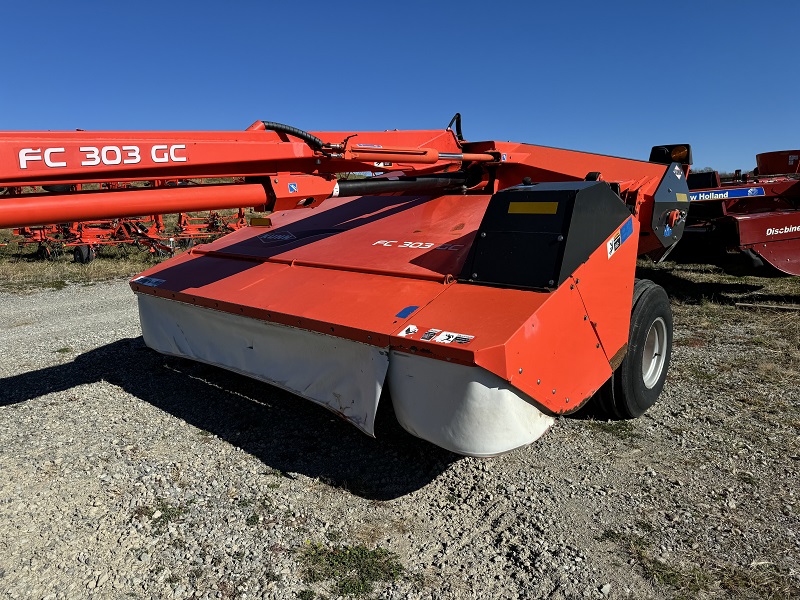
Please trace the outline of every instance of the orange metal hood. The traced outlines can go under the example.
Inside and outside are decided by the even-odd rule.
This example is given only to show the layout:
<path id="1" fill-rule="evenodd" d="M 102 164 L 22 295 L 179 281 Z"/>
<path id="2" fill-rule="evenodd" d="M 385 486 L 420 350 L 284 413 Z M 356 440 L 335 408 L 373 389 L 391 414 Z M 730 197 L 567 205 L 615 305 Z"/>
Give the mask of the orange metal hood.
<path id="1" fill-rule="evenodd" d="M 534 398 L 549 412 L 568 412 L 578 407 L 611 373 L 610 361 L 626 342 L 630 304 L 604 302 L 603 297 L 629 297 L 636 249 L 632 242 L 610 257 L 603 246 L 568 281 L 555 291 L 518 290 L 456 282 L 490 196 L 370 197 L 332 200 L 311 211 L 296 210 L 271 215 L 272 227 L 249 227 L 151 268 L 130 283 L 135 292 L 385 348 L 487 369 Z M 593 262 L 602 267 L 602 276 L 592 278 Z M 587 271 L 582 282 L 579 271 Z"/>

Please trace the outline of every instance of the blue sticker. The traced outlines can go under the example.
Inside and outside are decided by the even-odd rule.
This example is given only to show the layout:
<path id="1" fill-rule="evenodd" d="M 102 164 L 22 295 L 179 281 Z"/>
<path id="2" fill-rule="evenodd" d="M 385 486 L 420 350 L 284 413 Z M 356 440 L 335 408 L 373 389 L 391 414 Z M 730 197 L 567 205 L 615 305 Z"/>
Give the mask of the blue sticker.
<path id="1" fill-rule="evenodd" d="M 396 317 L 401 318 L 406 318 L 419 308 L 419 306 L 407 306 L 398 313 L 397 312 Z"/>
<path id="2" fill-rule="evenodd" d="M 689 201 L 704 200 L 719 200 L 735 198 L 765 196 L 765 191 L 763 187 L 748 187 L 744 188 L 735 188 L 724 190 L 716 190 L 692 192 L 689 193 Z"/>
<path id="3" fill-rule="evenodd" d="M 631 216 L 620 229 L 621 244 L 625 242 L 627 238 L 631 236 L 633 232 L 633 220 Z"/>
<path id="4" fill-rule="evenodd" d="M 665 224 L 664 229 L 664 233 L 663 231 L 664 237 L 668 237 L 671 236 L 672 232 L 672 228 L 667 224 Z"/>
<path id="5" fill-rule="evenodd" d="M 288 186 L 289 193 L 295 193 L 298 191 L 298 187 L 297 183 L 289 183 Z"/>
<path id="6" fill-rule="evenodd" d="M 507 154 L 503 153 L 502 156 L 502 161 L 506 161 L 507 159 Z"/>
<path id="7" fill-rule="evenodd" d="M 607 253 L 609 259 L 613 255 L 628 238 L 630 238 L 633 232 L 633 217 L 629 217 L 628 219 L 612 237 L 607 243 Z"/>

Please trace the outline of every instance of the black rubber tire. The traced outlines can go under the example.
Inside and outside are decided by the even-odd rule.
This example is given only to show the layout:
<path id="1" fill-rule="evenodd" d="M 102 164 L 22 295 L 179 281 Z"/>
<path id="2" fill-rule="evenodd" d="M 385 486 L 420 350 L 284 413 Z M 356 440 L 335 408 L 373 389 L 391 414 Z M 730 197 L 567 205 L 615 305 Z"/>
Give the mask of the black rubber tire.
<path id="1" fill-rule="evenodd" d="M 74 262 L 85 264 L 89 263 L 94 259 L 96 255 L 95 250 L 91 246 L 87 245 L 79 245 L 74 247 L 73 254 Z"/>
<path id="2" fill-rule="evenodd" d="M 44 260 L 53 260 L 53 253 L 50 247 L 44 244 L 40 244 L 37 249 L 37 257 Z"/>
<path id="3" fill-rule="evenodd" d="M 70 184 L 53 184 L 49 185 L 43 185 L 42 188 L 46 191 L 53 193 L 66 193 L 74 191 L 75 189 L 74 185 Z"/>
<path id="4" fill-rule="evenodd" d="M 629 419 L 639 417 L 656 402 L 662 390 L 668 372 L 673 340 L 673 322 L 669 299 L 663 288 L 648 280 L 637 280 L 634 287 L 633 301 L 627 354 L 608 382 L 601 389 L 598 395 L 599 405 L 605 417 L 613 419 Z"/>

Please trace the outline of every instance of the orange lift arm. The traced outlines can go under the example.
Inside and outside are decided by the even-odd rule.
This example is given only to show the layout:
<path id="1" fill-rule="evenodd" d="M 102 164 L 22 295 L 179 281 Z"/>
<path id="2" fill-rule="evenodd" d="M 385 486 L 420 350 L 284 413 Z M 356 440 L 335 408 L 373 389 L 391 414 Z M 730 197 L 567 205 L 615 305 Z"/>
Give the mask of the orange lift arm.
<path id="1" fill-rule="evenodd" d="M 29 226 L 89 219 L 251 206 L 267 210 L 314 207 L 329 197 L 462 187 L 471 194 L 492 192 L 524 182 L 575 181 L 593 177 L 615 184 L 634 215 L 642 222 L 640 253 L 657 252 L 679 240 L 688 204 L 684 167 L 532 145 L 503 142 L 463 142 L 451 129 L 368 132 L 308 132 L 273 122 L 257 121 L 244 132 L 0 132 L 0 185 L 10 187 L 112 181 L 131 181 L 156 178 L 243 177 L 256 182 L 188 190 L 169 188 L 92 193 L 21 195 L 5 199 L 0 210 L 0 227 Z M 401 177 L 393 180 L 337 181 L 336 174 L 345 172 L 389 172 Z"/>

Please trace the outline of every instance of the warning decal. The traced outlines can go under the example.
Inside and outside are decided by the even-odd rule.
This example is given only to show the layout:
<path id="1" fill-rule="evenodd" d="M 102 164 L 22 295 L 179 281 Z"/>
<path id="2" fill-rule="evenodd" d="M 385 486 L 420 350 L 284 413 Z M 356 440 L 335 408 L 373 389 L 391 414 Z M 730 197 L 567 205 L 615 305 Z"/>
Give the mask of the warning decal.
<path id="1" fill-rule="evenodd" d="M 445 331 L 431 328 L 424 332 L 419 339 L 422 341 L 430 341 L 442 344 L 449 344 L 453 343 L 460 344 L 466 344 L 473 340 L 475 336 L 461 333 Z"/>
<path id="2" fill-rule="evenodd" d="M 411 324 L 410 324 L 402 331 L 397 335 L 400 337 L 405 337 L 415 334 L 413 333 L 417 333 L 418 329 L 415 325 Z"/>
<path id="3" fill-rule="evenodd" d="M 633 218 L 629 217 L 628 219 L 615 233 L 607 243 L 607 248 L 608 258 L 610 258 L 619 248 L 633 233 Z"/>
<path id="4" fill-rule="evenodd" d="M 461 344 L 465 344 L 471 341 L 475 337 L 473 336 L 452 332 L 442 331 L 432 340 L 435 342 L 445 344 L 456 343 Z"/>

